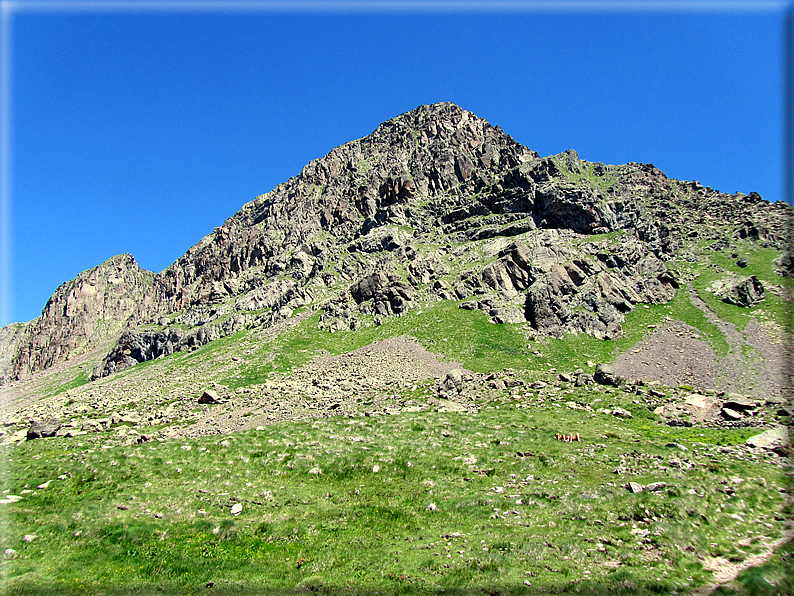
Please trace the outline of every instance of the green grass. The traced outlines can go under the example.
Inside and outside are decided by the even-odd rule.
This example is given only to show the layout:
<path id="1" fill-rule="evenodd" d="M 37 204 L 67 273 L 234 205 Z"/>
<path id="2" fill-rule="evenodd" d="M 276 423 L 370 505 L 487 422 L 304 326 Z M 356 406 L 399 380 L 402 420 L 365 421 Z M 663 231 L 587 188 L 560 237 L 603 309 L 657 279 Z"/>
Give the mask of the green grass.
<path id="1" fill-rule="evenodd" d="M 18 556 L 2 564 L 2 577 L 6 594 L 241 593 L 311 591 L 330 593 L 528 593 L 523 580 L 530 580 L 535 593 L 620 592 L 646 594 L 679 592 L 708 581 L 710 574 L 699 565 L 699 555 L 746 557 L 760 551 L 761 543 L 737 547 L 736 537 L 757 533 L 758 523 L 784 508 L 781 471 L 762 461 L 747 462 L 710 444 L 736 445 L 743 441 L 749 429 L 712 431 L 659 427 L 622 393 L 599 391 L 569 397 L 597 405 L 619 403 L 636 410 L 634 421 L 587 414 L 548 404 L 516 409 L 514 400 L 499 396 L 475 415 L 430 412 L 377 418 L 332 418 L 274 425 L 261 431 L 102 449 L 100 436 L 81 436 L 82 446 L 63 438 L 29 442 L 3 453 L 6 463 L 0 476 L 0 491 L 25 497 L 16 504 L 3 504 L 7 516 L 0 549 L 14 548 Z M 630 479 L 644 484 L 665 479 L 671 487 L 659 493 L 630 494 L 621 485 Z M 740 477 L 736 497 L 714 490 L 723 479 Z M 559 443 L 553 433 L 580 431 L 583 443 Z M 697 465 L 688 471 L 669 467 L 670 457 L 688 458 Z M 669 440 L 687 446 L 688 452 L 664 446 Z M 244 505 L 237 518 L 229 512 L 236 502 Z M 37 535 L 31 543 L 20 539 L 27 534 Z M 618 465 L 630 470 L 615 475 Z M 535 454 L 517 458 L 515 451 Z"/>
<path id="2" fill-rule="evenodd" d="M 403 317 L 386 319 L 381 326 L 364 327 L 356 331 L 343 330 L 332 333 L 317 328 L 320 314 L 312 316 L 281 336 L 260 346 L 252 363 L 242 366 L 238 373 L 224 379 L 224 384 L 232 388 L 265 382 L 274 372 L 285 372 L 308 362 L 322 349 L 335 356 L 394 336 L 411 335 L 430 351 L 442 354 L 449 360 L 460 362 L 465 368 L 477 372 L 489 372 L 509 367 L 525 368 L 528 356 L 525 339 L 519 325 L 498 325 L 491 323 L 483 312 L 460 309 L 454 301 L 427 304 L 421 311 L 413 310 Z"/>
<path id="3" fill-rule="evenodd" d="M 578 165 L 580 172 L 573 172 L 568 170 L 567 167 L 557 155 L 552 157 L 566 180 L 579 184 L 586 185 L 605 193 L 612 187 L 620 182 L 614 171 L 608 171 L 600 176 L 596 175 L 594 170 L 597 164 L 595 162 L 579 161 Z"/>
<path id="4" fill-rule="evenodd" d="M 770 560 L 756 567 L 752 567 L 741 572 L 732 586 L 715 592 L 715 596 L 775 596 L 794 593 L 794 577 L 791 572 L 794 553 L 794 544 L 791 540 L 779 548 Z"/>
<path id="5" fill-rule="evenodd" d="M 51 388 L 45 392 L 49 395 L 56 395 L 67 391 L 74 388 L 81 386 L 91 381 L 84 369 L 78 369 L 76 376 L 71 380 Z"/>
<path id="6" fill-rule="evenodd" d="M 719 318 L 733 324 L 740 330 L 744 330 L 749 321 L 754 318 L 761 321 L 771 321 L 789 332 L 794 332 L 794 323 L 792 319 L 792 304 L 769 291 L 765 291 L 765 300 L 752 307 L 742 307 L 724 302 L 713 293 L 709 289 L 714 282 L 723 278 L 725 274 L 706 269 L 693 283 L 699 295 L 711 310 L 715 312 Z"/>

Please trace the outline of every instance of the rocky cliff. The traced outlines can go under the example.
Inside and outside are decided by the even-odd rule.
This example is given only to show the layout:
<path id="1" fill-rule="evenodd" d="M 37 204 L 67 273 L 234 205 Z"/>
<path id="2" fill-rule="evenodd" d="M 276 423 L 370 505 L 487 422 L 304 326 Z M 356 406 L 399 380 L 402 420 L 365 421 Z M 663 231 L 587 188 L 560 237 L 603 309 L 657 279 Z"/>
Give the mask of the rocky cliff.
<path id="1" fill-rule="evenodd" d="M 138 304 L 151 288 L 155 274 L 140 268 L 131 255 L 125 254 L 113 257 L 60 286 L 46 304 L 40 317 L 23 326 L 13 325 L 15 332 L 12 337 L 10 333 L 11 326 L 4 328 L 6 351 L 11 353 L 5 360 L 6 365 L 15 378 L 48 367 L 114 339 L 129 322 L 138 309 Z"/>
<path id="2" fill-rule="evenodd" d="M 782 250 L 792 208 L 763 201 L 756 193 L 727 195 L 693 182 L 675 181 L 650 164 L 607 165 L 580 160 L 574 151 L 543 158 L 486 121 L 454 105 L 445 103 L 421 107 L 381 124 L 370 136 L 340 146 L 304 167 L 300 174 L 246 205 L 159 275 L 141 271 L 129 256 L 116 257 L 59 288 L 38 319 L 23 333 L 16 332 L 10 358 L 16 377 L 45 367 L 95 344 L 98 338 L 119 338 L 93 373 L 95 378 L 174 351 L 190 349 L 249 326 L 271 326 L 305 308 L 323 311 L 318 325 L 330 330 L 380 324 L 384 317 L 399 316 L 426 300 L 457 300 L 464 309 L 483 309 L 495 323 L 524 323 L 537 333 L 556 337 L 581 332 L 606 340 L 620 336 L 625 315 L 638 304 L 670 301 L 683 281 L 668 263 L 696 259 L 699 248 L 741 239 Z M 790 272 L 791 259 L 778 252 L 780 275 Z"/>

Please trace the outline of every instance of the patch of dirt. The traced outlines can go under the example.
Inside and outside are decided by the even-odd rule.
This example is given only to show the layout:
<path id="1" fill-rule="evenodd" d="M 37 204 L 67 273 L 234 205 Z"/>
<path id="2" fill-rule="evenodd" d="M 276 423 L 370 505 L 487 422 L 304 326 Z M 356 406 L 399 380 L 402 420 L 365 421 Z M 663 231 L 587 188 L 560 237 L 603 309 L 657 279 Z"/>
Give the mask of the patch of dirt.
<path id="1" fill-rule="evenodd" d="M 699 330 L 681 321 L 673 320 L 663 323 L 630 350 L 620 355 L 614 363 L 615 371 L 625 378 L 659 382 L 672 387 L 687 385 L 699 391 L 713 390 L 738 393 L 781 403 L 785 401 L 786 387 L 791 387 L 791 352 L 782 329 L 771 323 L 760 323 L 753 318 L 741 332 L 732 323 L 720 320 L 690 285 L 689 296 L 691 303 L 703 312 L 707 319 L 719 329 L 729 346 L 729 353 L 719 357 Z"/>
<path id="2" fill-rule="evenodd" d="M 303 367 L 296 375 L 303 378 L 332 379 L 350 379 L 351 375 L 365 378 L 371 383 L 390 385 L 394 383 L 411 383 L 444 375 L 450 370 L 461 367 L 460 363 L 440 361 L 438 355 L 428 351 L 413 338 L 408 336 L 399 336 L 374 343 L 354 351 L 337 356 L 321 358 Z"/>
<path id="3" fill-rule="evenodd" d="M 323 355 L 300 368 L 281 375 L 263 384 L 242 388 L 227 403 L 207 408 L 206 413 L 191 426 L 172 431 L 168 436 L 192 436 L 223 433 L 249 429 L 288 419 L 305 419 L 364 412 L 374 416 L 400 412 L 399 392 L 416 388 L 421 381 L 442 377 L 450 370 L 461 367 L 459 363 L 439 360 L 438 356 L 426 350 L 413 337 L 401 336 L 374 343 L 354 351 L 335 356 Z"/>
<path id="4" fill-rule="evenodd" d="M 640 379 L 648 381 L 657 381 L 665 385 L 673 387 L 687 385 L 702 391 L 714 388 L 721 383 L 725 373 L 724 369 L 718 361 L 715 351 L 708 342 L 702 339 L 700 331 L 681 321 L 673 320 L 656 328 L 652 334 L 647 336 L 630 350 L 620 355 L 613 365 L 616 373 L 626 379 Z"/>
<path id="5" fill-rule="evenodd" d="M 709 596 L 715 592 L 719 587 L 730 583 L 736 579 L 741 572 L 752 567 L 760 566 L 767 561 L 774 555 L 775 549 L 794 538 L 794 530 L 788 529 L 781 538 L 773 542 L 769 545 L 769 549 L 742 562 L 733 563 L 723 558 L 711 558 L 704 561 L 704 568 L 714 572 L 714 576 L 711 583 L 696 590 L 692 596 Z"/>

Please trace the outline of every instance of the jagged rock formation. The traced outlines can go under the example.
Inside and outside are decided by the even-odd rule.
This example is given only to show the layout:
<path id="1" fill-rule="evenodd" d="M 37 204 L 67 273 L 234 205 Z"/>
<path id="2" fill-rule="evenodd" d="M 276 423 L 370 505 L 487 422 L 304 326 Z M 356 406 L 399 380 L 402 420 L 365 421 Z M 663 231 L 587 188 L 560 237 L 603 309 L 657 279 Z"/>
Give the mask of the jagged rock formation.
<path id="1" fill-rule="evenodd" d="M 402 315 L 422 300 L 462 300 L 460 307 L 482 309 L 497 323 L 525 323 L 539 333 L 558 337 L 577 331 L 607 340 L 620 335 L 624 315 L 640 303 L 663 303 L 672 299 L 680 282 L 667 261 L 694 259 L 695 244 L 711 240 L 715 248 L 735 238 L 783 249 L 791 207 L 763 201 L 756 193 L 727 195 L 695 183 L 672 180 L 650 164 L 607 165 L 580 160 L 574 151 L 544 158 L 516 142 L 498 128 L 450 103 L 419 107 L 380 125 L 371 135 L 338 147 L 304 167 L 300 174 L 249 203 L 158 275 L 140 271 L 128 255 L 110 277 L 108 262 L 61 287 L 23 337 L 9 353 L 15 375 L 43 368 L 93 344 L 94 338 L 114 335 L 120 339 L 92 374 L 96 378 L 152 358 L 195 347 L 247 327 L 272 325 L 292 316 L 297 309 L 320 310 L 319 327 L 331 330 L 377 324 L 385 317 Z M 779 267 L 788 271 L 790 262 L 781 257 Z"/>
<path id="2" fill-rule="evenodd" d="M 151 287 L 155 274 L 140 268 L 131 255 L 124 254 L 113 257 L 60 286 L 46 304 L 41 315 L 9 339 L 9 344 L 14 352 L 12 362 L 13 372 L 17 377 L 33 371 L 49 367 L 117 336 L 137 310 L 138 304 Z"/>
<path id="3" fill-rule="evenodd" d="M 762 282 L 755 276 L 751 276 L 746 278 L 730 280 L 719 290 L 715 293 L 724 301 L 742 307 L 751 307 L 763 301 L 765 296 L 765 292 Z"/>

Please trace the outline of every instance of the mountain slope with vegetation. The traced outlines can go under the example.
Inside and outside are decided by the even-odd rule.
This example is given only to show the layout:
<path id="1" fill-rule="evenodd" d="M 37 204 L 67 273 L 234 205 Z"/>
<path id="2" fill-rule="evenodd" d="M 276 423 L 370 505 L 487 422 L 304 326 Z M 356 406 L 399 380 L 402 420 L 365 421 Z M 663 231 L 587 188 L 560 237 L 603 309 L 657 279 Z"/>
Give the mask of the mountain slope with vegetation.
<path id="1" fill-rule="evenodd" d="M 783 594 L 792 586 L 785 564 L 790 523 L 790 371 L 792 260 L 788 251 L 793 208 L 749 194 L 728 195 L 693 182 L 673 180 L 650 164 L 608 165 L 581 160 L 574 151 L 542 158 L 484 120 L 448 102 L 421 107 L 381 124 L 370 136 L 340 146 L 245 206 L 161 273 L 142 271 L 129 254 L 115 257 L 60 286 L 36 320 L 1 329 L 4 467 L 0 473 L 2 580 L 7 593 L 300 593 L 306 591 L 360 593 L 706 593 L 746 567 L 729 592 Z"/>

